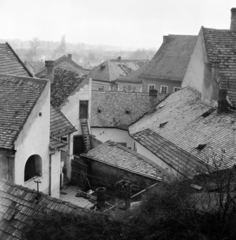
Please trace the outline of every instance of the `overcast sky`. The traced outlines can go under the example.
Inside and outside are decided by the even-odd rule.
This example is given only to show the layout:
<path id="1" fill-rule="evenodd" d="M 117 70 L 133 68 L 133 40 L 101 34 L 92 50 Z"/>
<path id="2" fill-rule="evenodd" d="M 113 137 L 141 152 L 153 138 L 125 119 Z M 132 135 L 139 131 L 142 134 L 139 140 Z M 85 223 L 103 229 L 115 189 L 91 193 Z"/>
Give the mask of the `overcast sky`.
<path id="1" fill-rule="evenodd" d="M 197 35 L 201 26 L 212 28 L 224 29 L 228 29 L 230 25 L 230 11 L 231 7 L 236 7 L 236 0 L 0 0 L 0 14 L 1 18 L 0 25 L 0 38 L 9 39 L 17 39 L 28 40 L 37 37 L 42 40 L 48 40 L 59 41 L 62 35 L 65 34 L 67 42 L 82 42 L 90 44 L 105 44 L 124 47 L 147 48 L 158 48 L 162 41 L 163 35 L 172 34 L 176 34 Z"/>

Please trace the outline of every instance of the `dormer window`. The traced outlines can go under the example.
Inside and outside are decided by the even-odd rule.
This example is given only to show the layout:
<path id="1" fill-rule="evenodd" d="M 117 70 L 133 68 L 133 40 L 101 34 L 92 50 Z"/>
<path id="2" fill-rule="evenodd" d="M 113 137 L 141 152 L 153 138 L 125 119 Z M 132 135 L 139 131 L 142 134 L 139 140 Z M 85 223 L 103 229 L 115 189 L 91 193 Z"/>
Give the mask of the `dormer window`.
<path id="1" fill-rule="evenodd" d="M 125 109 L 125 113 L 128 114 L 132 113 L 131 112 L 129 109 Z"/>
<path id="2" fill-rule="evenodd" d="M 168 121 L 166 122 L 160 123 L 159 127 L 162 128 L 168 123 Z"/>
<path id="3" fill-rule="evenodd" d="M 200 144 L 195 148 L 200 151 L 204 149 L 205 148 L 207 144 Z"/>

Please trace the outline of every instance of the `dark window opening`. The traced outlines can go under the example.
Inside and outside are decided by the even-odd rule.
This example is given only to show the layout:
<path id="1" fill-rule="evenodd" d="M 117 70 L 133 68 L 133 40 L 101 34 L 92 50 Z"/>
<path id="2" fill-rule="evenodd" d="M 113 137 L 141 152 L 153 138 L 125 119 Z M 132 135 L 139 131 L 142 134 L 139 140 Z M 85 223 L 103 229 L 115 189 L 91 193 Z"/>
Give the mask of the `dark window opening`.
<path id="1" fill-rule="evenodd" d="M 82 135 L 77 135 L 79 136 L 74 136 L 73 139 L 73 154 L 79 156 L 80 154 L 85 152 L 85 147 L 83 137 Z"/>
<path id="2" fill-rule="evenodd" d="M 27 181 L 32 178 L 37 176 L 41 176 L 42 170 L 42 160 L 40 156 L 38 155 L 33 155 L 28 158 L 28 159 L 25 166 L 24 181 Z"/>
<path id="3" fill-rule="evenodd" d="M 89 103 L 86 99 L 86 101 L 80 101 L 79 118 L 82 119 L 88 119 L 88 107 Z"/>
<path id="4" fill-rule="evenodd" d="M 169 121 L 162 123 L 158 126 L 161 128 L 165 126 L 168 122 Z"/>
<path id="5" fill-rule="evenodd" d="M 130 114 L 130 110 L 128 109 L 126 109 L 125 112 L 126 114 Z"/>
<path id="6" fill-rule="evenodd" d="M 127 146 L 127 143 L 125 142 L 116 142 L 119 144 L 125 147 Z"/>
<path id="7" fill-rule="evenodd" d="M 101 108 L 99 106 L 97 112 L 100 113 L 102 112 Z"/>

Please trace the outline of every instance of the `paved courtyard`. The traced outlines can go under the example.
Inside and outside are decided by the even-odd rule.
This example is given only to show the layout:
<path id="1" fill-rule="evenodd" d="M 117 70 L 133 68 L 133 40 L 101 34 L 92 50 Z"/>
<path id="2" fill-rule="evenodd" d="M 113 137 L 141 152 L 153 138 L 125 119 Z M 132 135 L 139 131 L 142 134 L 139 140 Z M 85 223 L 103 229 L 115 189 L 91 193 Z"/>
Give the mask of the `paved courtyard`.
<path id="1" fill-rule="evenodd" d="M 71 185 L 69 186 L 64 186 L 64 187 L 61 191 L 60 195 L 60 199 L 64 201 L 70 202 L 82 208 L 91 208 L 89 207 L 93 206 L 93 202 L 92 204 L 89 200 L 82 197 L 76 197 L 76 193 L 78 192 L 78 187 L 76 186 Z"/>

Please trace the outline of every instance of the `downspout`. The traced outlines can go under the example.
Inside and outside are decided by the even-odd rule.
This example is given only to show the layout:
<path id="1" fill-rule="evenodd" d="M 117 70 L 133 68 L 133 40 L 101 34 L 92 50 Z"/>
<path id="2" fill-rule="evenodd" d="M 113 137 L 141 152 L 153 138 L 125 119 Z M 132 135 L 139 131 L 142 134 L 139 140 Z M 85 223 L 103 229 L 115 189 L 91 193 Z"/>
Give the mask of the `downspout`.
<path id="1" fill-rule="evenodd" d="M 49 196 L 51 196 L 51 166 L 52 154 L 50 151 L 49 158 Z"/>

